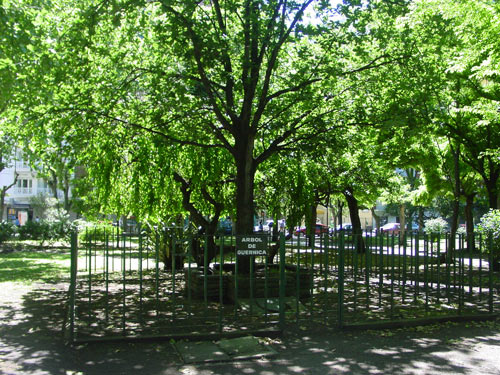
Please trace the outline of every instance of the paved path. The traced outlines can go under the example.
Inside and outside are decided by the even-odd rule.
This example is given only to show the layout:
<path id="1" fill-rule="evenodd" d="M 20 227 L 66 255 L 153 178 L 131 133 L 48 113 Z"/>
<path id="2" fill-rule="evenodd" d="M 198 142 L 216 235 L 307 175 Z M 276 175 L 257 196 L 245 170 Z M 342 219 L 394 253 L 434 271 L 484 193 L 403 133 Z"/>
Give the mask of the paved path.
<path id="1" fill-rule="evenodd" d="M 281 338 L 265 341 L 279 353 L 274 359 L 256 359 L 247 361 L 205 364 L 184 364 L 170 342 L 124 343 L 90 344 L 71 347 L 64 344 L 61 329 L 65 314 L 64 304 L 67 285 L 50 285 L 46 284 L 28 287 L 12 283 L 0 283 L 0 374 L 11 375 L 27 374 L 31 375 L 52 374 L 76 375 L 101 374 L 192 374 L 203 375 L 226 374 L 250 374 L 271 375 L 294 374 L 392 374 L 463 374 L 500 375 L 500 321 L 481 324 L 457 324 L 392 331 L 366 332 L 343 332 L 321 329 L 306 330 L 296 327 Z"/>

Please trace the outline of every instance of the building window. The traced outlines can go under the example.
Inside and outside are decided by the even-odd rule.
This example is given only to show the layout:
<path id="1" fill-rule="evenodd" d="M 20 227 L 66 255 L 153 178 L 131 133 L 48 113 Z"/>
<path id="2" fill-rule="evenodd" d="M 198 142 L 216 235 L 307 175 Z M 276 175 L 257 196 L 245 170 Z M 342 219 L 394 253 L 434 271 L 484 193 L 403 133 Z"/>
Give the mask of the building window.
<path id="1" fill-rule="evenodd" d="M 49 184 L 45 180 L 40 178 L 40 179 L 37 180 L 37 193 L 40 194 L 50 194 L 51 190 Z"/>
<path id="2" fill-rule="evenodd" d="M 30 169 L 29 161 L 25 156 L 22 151 L 19 150 L 16 155 L 16 161 L 17 159 L 16 165 L 18 168 L 23 169 Z"/>
<path id="3" fill-rule="evenodd" d="M 17 192 L 18 194 L 27 195 L 32 194 L 32 180 L 30 179 L 18 179 L 17 184 Z"/>

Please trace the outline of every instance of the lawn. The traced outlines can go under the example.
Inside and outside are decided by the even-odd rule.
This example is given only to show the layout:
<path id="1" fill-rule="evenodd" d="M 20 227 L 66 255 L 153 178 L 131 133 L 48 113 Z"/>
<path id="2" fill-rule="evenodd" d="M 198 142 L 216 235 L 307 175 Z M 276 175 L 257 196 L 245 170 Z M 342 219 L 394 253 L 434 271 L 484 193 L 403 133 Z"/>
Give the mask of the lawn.
<path id="1" fill-rule="evenodd" d="M 43 250 L 28 250 L 9 252 L 0 252 L 0 283 L 7 282 L 16 282 L 28 284 L 36 282 L 52 282 L 69 278 L 70 262 L 70 250 L 62 248 L 54 249 L 47 248 Z"/>

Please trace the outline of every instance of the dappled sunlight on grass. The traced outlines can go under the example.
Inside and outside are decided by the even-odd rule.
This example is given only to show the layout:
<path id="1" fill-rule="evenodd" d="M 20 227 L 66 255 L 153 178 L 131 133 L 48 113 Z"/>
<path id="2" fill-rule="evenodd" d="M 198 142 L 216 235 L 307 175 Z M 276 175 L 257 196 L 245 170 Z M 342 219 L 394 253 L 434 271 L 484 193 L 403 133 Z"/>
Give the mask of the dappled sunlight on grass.
<path id="1" fill-rule="evenodd" d="M 0 254 L 0 283 L 5 282 L 15 282 L 30 283 L 40 281 L 54 281 L 69 277 L 70 261 L 70 253 L 65 251 L 49 252 L 33 252 L 23 251 L 21 252 L 13 252 Z"/>

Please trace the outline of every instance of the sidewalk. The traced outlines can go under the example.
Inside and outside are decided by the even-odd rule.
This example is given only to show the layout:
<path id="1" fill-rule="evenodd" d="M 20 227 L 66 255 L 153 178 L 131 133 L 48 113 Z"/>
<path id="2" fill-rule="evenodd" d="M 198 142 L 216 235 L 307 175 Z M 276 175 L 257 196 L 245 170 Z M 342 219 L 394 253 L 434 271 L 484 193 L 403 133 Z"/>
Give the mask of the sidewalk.
<path id="1" fill-rule="evenodd" d="M 255 374 L 266 375 L 299 374 L 461 374 L 500 375 L 500 321 L 469 324 L 465 323 L 387 331 L 369 331 L 349 332 L 325 329 L 321 327 L 311 329 L 298 326 L 279 339 L 267 339 L 262 343 L 278 353 L 269 358 L 210 363 L 185 364 L 171 342 L 119 343 L 88 344 L 72 347 L 65 345 L 61 333 L 61 326 L 64 316 L 63 302 L 66 297 L 66 285 L 41 285 L 36 288 L 9 286 L 2 282 L 0 296 L 0 374 L 28 374 L 32 375 L 53 374 L 73 375 L 102 374 L 149 374 L 153 375 L 186 374 L 195 375 L 228 374 Z"/>

